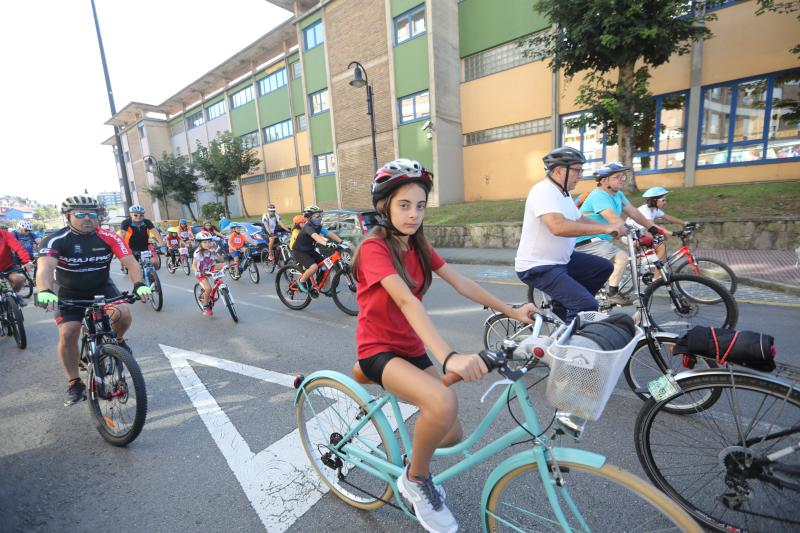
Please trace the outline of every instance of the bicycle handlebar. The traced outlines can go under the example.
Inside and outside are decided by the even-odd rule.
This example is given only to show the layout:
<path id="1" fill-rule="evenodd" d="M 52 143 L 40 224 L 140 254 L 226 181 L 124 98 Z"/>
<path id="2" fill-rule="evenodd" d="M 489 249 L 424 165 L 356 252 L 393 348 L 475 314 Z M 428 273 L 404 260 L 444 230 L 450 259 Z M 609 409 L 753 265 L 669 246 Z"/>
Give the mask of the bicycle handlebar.
<path id="1" fill-rule="evenodd" d="M 107 305 L 122 302 L 131 304 L 141 299 L 139 296 L 129 293 L 126 291 L 115 297 L 109 298 L 102 297 L 99 301 L 100 296 L 99 296 L 92 300 L 70 299 L 59 299 L 59 304 L 71 307 L 79 307 L 83 308 L 99 304 Z"/>
<path id="2" fill-rule="evenodd" d="M 505 356 L 500 353 L 486 350 L 481 350 L 478 354 L 486 366 L 489 372 L 502 367 L 508 360 Z M 442 377 L 442 383 L 448 387 L 463 380 L 462 376 L 453 372 L 449 372 Z"/>

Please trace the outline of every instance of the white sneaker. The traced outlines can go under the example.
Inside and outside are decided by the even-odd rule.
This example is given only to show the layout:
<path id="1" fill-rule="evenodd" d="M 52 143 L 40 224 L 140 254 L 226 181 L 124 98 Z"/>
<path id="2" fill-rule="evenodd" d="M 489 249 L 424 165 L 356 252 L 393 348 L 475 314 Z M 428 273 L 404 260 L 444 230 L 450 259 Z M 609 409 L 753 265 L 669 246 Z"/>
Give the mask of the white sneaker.
<path id="1" fill-rule="evenodd" d="M 399 492 L 412 506 L 416 516 L 425 530 L 432 533 L 454 533 L 458 531 L 458 525 L 452 514 L 443 502 L 441 495 L 434 484 L 430 475 L 425 479 L 417 478 L 413 481 L 408 479 L 408 467 L 406 467 L 397 482 Z"/>

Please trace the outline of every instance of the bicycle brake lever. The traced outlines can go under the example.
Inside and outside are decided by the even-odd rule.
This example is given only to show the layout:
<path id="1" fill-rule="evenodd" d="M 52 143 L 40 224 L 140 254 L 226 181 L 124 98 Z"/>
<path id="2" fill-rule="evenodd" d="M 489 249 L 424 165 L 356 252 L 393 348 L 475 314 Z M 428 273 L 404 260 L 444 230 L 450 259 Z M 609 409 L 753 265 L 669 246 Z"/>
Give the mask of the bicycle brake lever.
<path id="1" fill-rule="evenodd" d="M 480 400 L 483 404 L 486 398 L 491 392 L 495 387 L 502 385 L 509 385 L 515 383 L 508 379 L 503 379 L 495 382 L 490 386 L 482 396 Z"/>

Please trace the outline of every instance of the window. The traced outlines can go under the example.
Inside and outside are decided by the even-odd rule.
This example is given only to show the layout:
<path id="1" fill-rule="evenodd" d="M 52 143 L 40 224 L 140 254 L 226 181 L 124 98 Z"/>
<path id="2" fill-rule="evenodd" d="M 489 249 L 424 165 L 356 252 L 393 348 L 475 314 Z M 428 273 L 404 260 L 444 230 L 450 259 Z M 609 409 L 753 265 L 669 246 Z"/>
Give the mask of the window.
<path id="1" fill-rule="evenodd" d="M 295 117 L 296 121 L 296 129 L 298 132 L 307 130 L 308 123 L 307 118 L 305 114 L 302 114 Z"/>
<path id="2" fill-rule="evenodd" d="M 658 96 L 653 99 L 653 106 L 641 119 L 639 130 L 635 135 L 634 144 L 633 169 L 638 172 L 645 171 L 680 169 L 684 168 L 685 146 L 685 132 L 686 116 L 688 105 L 688 93 L 679 93 Z"/>
<path id="3" fill-rule="evenodd" d="M 263 129 L 264 133 L 264 144 L 269 143 L 289 137 L 293 134 L 292 124 L 292 120 L 287 120 L 268 126 Z"/>
<path id="4" fill-rule="evenodd" d="M 315 93 L 309 95 L 311 111 L 312 116 L 323 112 L 329 110 L 329 105 L 328 92 L 327 88 L 322 90 Z"/>
<path id="5" fill-rule="evenodd" d="M 241 90 L 235 93 L 231 96 L 232 108 L 235 109 L 242 106 L 246 104 L 254 99 L 253 87 L 249 85 Z"/>
<path id="6" fill-rule="evenodd" d="M 243 142 L 243 146 L 245 149 L 249 149 L 260 146 L 260 141 L 258 131 L 253 131 L 248 133 L 241 135 L 240 137 Z"/>
<path id="7" fill-rule="evenodd" d="M 394 19 L 395 44 L 400 44 L 424 33 L 426 29 L 425 16 L 425 8 L 423 4 L 399 16 Z"/>
<path id="8" fill-rule="evenodd" d="M 544 43 L 533 49 L 528 49 L 518 46 L 515 40 L 463 58 L 463 69 L 464 81 L 469 81 L 495 73 L 540 60 L 546 56 Z M 551 30 L 547 29 L 541 32 L 527 36 L 526 38 L 535 37 Z"/>
<path id="9" fill-rule="evenodd" d="M 250 176 L 242 178 L 241 179 L 241 183 L 242 185 L 246 185 L 258 183 L 261 183 L 265 181 L 265 175 L 261 174 L 263 175 Z"/>
<path id="10" fill-rule="evenodd" d="M 138 131 L 140 139 L 145 139 L 146 137 L 144 124 L 140 124 L 142 123 L 138 124 Z"/>
<path id="11" fill-rule="evenodd" d="M 332 153 L 328 153 L 326 154 L 316 155 L 315 160 L 317 176 L 329 175 L 334 174 L 336 170 L 336 166 L 335 155 Z"/>
<path id="12" fill-rule="evenodd" d="M 550 118 L 538 119 L 470 133 L 464 135 L 464 145 L 467 146 L 530 135 L 538 134 L 547 132 L 551 130 Z"/>
<path id="13" fill-rule="evenodd" d="M 258 81 L 259 93 L 262 96 L 271 92 L 287 84 L 286 74 L 286 70 L 283 68 Z"/>
<path id="14" fill-rule="evenodd" d="M 291 75 L 292 80 L 297 80 L 301 79 L 302 74 L 302 70 L 301 66 L 300 61 L 295 61 L 290 63 Z"/>
<path id="15" fill-rule="evenodd" d="M 400 124 L 404 124 L 431 117 L 430 116 L 429 90 L 404 97 L 399 99 L 399 108 Z"/>
<path id="16" fill-rule="evenodd" d="M 561 116 L 561 144 L 575 148 L 581 151 L 587 159 L 584 169 L 583 176 L 589 178 L 593 172 L 607 161 L 618 161 L 618 149 L 616 145 L 607 145 L 606 138 L 602 125 L 590 126 L 582 126 L 576 123 L 576 119 L 582 117 L 582 113 Z"/>
<path id="17" fill-rule="evenodd" d="M 705 88 L 703 94 L 700 132 L 701 136 L 697 165 L 702 166 L 735 164 L 800 157 L 800 124 L 790 118 L 800 96 L 800 69 L 787 72 Z"/>
<path id="18" fill-rule="evenodd" d="M 304 33 L 305 50 L 309 50 L 318 46 L 324 42 L 324 29 L 322 19 L 305 28 Z"/>
<path id="19" fill-rule="evenodd" d="M 203 111 L 200 110 L 190 115 L 186 118 L 187 126 L 190 130 L 199 126 L 203 125 L 204 121 Z"/>
<path id="20" fill-rule="evenodd" d="M 221 116 L 225 114 L 226 111 L 225 106 L 225 100 L 220 101 L 211 105 L 206 108 L 208 120 L 210 121 Z"/>
<path id="21" fill-rule="evenodd" d="M 292 167 L 292 168 L 270 172 L 266 174 L 266 179 L 269 181 L 288 178 L 289 177 L 297 176 L 297 167 Z"/>

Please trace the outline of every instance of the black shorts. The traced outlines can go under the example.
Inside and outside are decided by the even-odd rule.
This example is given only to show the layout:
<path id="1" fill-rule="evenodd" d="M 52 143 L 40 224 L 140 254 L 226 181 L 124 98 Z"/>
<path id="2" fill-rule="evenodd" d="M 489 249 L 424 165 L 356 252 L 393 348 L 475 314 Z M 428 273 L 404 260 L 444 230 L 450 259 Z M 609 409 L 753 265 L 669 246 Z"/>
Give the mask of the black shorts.
<path id="1" fill-rule="evenodd" d="M 397 357 L 402 359 L 422 370 L 424 370 L 433 365 L 428 355 L 425 353 L 418 357 L 410 357 L 404 356 L 391 352 L 382 352 L 368 358 L 358 360 L 361 370 L 369 379 L 383 387 L 382 382 L 382 374 L 385 367 L 390 360 Z"/>
<path id="2" fill-rule="evenodd" d="M 296 261 L 306 269 L 310 267 L 323 261 L 324 257 L 320 253 L 316 251 L 308 252 L 297 250 L 293 250 L 293 255 Z"/>
<path id="3" fill-rule="evenodd" d="M 58 287 L 57 294 L 59 300 L 66 299 L 93 300 L 96 295 L 103 295 L 108 298 L 119 296 L 120 292 L 110 279 L 105 285 L 93 290 L 85 290 L 79 291 Z M 78 307 L 70 306 L 62 308 L 60 303 L 56 311 L 55 318 L 57 324 L 64 322 L 78 322 L 82 321 L 85 311 L 85 307 Z"/>

